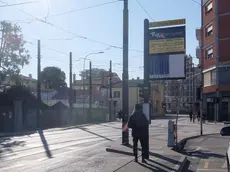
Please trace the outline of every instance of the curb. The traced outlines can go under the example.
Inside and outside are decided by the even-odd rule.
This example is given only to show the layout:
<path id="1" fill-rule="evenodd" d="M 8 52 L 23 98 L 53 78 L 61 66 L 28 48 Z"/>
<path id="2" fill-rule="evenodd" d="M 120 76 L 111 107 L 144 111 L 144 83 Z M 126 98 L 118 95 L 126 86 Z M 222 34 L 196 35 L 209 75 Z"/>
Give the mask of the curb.
<path id="1" fill-rule="evenodd" d="M 106 151 L 109 152 L 113 153 L 122 154 L 130 156 L 133 156 L 133 153 L 131 152 L 124 151 L 116 149 L 110 148 L 106 148 Z"/>
<path id="2" fill-rule="evenodd" d="M 184 168 L 188 160 L 186 156 L 183 155 L 179 161 L 179 164 L 175 165 L 174 167 L 175 171 L 179 172 L 183 172 L 184 170 Z"/>
<path id="3" fill-rule="evenodd" d="M 180 152 L 181 151 L 185 148 L 184 147 L 188 140 L 193 139 L 200 137 L 212 135 L 216 134 L 220 134 L 218 133 L 211 133 L 213 134 L 209 134 L 197 135 L 185 138 L 184 138 L 181 140 L 180 141 L 177 145 L 172 148 L 172 150 Z"/>

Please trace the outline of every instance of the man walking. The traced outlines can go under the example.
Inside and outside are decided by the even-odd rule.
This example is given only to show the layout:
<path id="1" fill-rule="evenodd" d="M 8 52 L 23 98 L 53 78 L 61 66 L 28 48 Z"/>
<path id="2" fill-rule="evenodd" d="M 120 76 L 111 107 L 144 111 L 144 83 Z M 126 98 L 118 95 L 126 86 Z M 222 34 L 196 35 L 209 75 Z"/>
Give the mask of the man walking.
<path id="1" fill-rule="evenodd" d="M 140 104 L 136 104 L 135 107 L 135 109 L 132 115 L 130 116 L 128 124 L 128 127 L 132 129 L 133 145 L 133 150 L 135 158 L 135 161 L 138 162 L 138 153 L 137 149 L 138 145 L 138 141 L 139 139 L 141 144 L 142 150 L 142 162 L 145 163 L 146 163 L 145 159 L 148 152 L 147 143 L 148 139 L 148 124 L 149 126 L 148 120 L 142 111 L 142 107 Z"/>

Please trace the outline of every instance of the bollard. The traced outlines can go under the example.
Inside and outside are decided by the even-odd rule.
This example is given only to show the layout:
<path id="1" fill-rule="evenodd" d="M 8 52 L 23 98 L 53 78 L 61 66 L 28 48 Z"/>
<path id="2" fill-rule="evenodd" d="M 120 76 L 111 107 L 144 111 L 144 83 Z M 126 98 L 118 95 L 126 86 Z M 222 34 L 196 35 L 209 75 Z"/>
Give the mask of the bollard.
<path id="1" fill-rule="evenodd" d="M 175 141 L 174 138 L 175 140 L 174 135 L 174 122 L 171 120 L 169 120 L 168 123 L 168 147 L 174 147 L 175 145 Z"/>

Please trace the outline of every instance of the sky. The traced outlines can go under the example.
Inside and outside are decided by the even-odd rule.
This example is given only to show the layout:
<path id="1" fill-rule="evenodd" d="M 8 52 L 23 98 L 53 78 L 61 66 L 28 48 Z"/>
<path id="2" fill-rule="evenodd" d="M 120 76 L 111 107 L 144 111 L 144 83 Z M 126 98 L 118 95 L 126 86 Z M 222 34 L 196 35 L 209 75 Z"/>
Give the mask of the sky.
<path id="1" fill-rule="evenodd" d="M 69 72 L 69 52 L 73 53 L 73 73 L 76 73 L 78 79 L 80 79 L 79 72 L 83 70 L 83 58 L 92 53 L 96 53 L 87 57 L 92 61 L 92 67 L 97 68 L 109 69 L 109 61 L 112 60 L 113 65 L 111 69 L 121 77 L 122 73 L 122 49 L 114 47 L 122 47 L 122 42 L 123 36 L 122 32 L 123 18 L 123 1 L 109 0 L 39 0 L 33 3 L 15 6 L 4 7 L 0 7 L 0 21 L 5 20 L 15 23 L 21 26 L 24 39 L 27 41 L 26 47 L 29 51 L 31 56 L 30 63 L 21 70 L 22 74 L 27 76 L 32 73 L 33 78 L 37 78 L 37 40 L 41 40 L 41 68 L 49 66 L 55 66 L 61 68 L 66 74 L 67 82 L 69 82 L 68 78 Z M 143 23 L 146 18 L 150 21 L 172 20 L 182 18 L 186 18 L 186 54 L 190 54 L 194 57 L 195 63 L 199 62 L 195 58 L 197 43 L 195 31 L 201 24 L 200 13 L 200 0 L 139 0 L 145 11 L 136 0 L 129 0 L 129 78 L 143 78 Z M 12 4 L 37 0 L 34 0 L 0 0 L 0 5 L 4 5 L 4 3 Z M 89 60 L 85 60 L 85 69 L 89 69 Z M 106 5 L 92 8 L 87 7 L 107 3 Z M 102 54 L 95 54 L 99 52 L 105 52 Z"/>

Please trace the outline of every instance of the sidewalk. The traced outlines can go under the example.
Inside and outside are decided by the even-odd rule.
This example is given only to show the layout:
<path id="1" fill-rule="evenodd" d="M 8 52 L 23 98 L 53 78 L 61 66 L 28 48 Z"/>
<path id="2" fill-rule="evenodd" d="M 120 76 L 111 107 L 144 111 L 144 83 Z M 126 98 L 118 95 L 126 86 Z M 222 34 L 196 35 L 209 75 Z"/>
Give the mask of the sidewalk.
<path id="1" fill-rule="evenodd" d="M 124 165 L 120 167 L 113 171 L 120 172 L 148 172 L 152 171 L 163 172 L 177 172 L 182 171 L 184 166 L 187 161 L 186 156 L 180 154 L 174 151 L 167 147 L 167 143 L 165 140 L 161 140 L 150 137 L 149 140 L 149 147 L 150 152 L 149 156 L 150 156 L 148 161 L 147 164 L 145 164 L 141 163 L 141 151 L 139 148 L 139 163 L 134 162 L 133 152 L 132 150 L 132 146 L 123 146 L 118 143 L 111 143 L 106 149 L 107 152 L 112 152 L 115 154 L 119 154 L 126 155 L 129 160 L 124 163 Z M 131 140 L 130 143 L 132 143 Z"/>
<path id="2" fill-rule="evenodd" d="M 219 134 L 214 134 L 210 135 L 202 136 L 199 137 L 188 139 L 185 145 L 182 153 L 188 156 L 188 158 L 191 163 L 191 170 L 192 168 L 198 171 L 208 171 L 212 172 L 221 171 L 227 171 L 227 169 L 226 152 L 229 144 L 230 138 L 229 136 L 222 136 Z"/>

